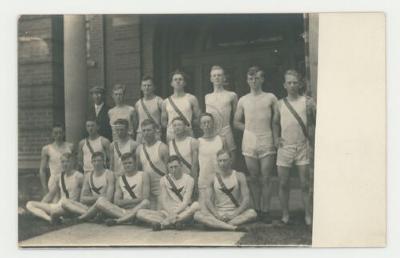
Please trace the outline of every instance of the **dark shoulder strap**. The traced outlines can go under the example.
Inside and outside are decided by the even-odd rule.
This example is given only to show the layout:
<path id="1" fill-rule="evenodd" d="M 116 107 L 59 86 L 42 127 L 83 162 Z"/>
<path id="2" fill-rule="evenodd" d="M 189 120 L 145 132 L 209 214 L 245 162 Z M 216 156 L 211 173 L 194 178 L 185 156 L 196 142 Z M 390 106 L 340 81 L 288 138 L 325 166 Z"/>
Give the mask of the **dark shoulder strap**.
<path id="1" fill-rule="evenodd" d="M 100 194 L 100 190 L 101 190 L 103 186 L 97 187 L 94 185 L 93 177 L 94 171 L 92 171 L 89 179 L 89 182 L 91 190 L 98 194 Z"/>
<path id="2" fill-rule="evenodd" d="M 93 155 L 94 151 L 90 143 L 88 138 L 85 139 L 86 143 L 86 144 L 91 154 Z"/>
<path id="3" fill-rule="evenodd" d="M 133 188 L 134 188 L 137 186 L 135 185 L 131 187 L 128 182 L 125 175 L 123 175 L 122 178 L 123 184 L 124 182 L 124 187 L 127 191 L 131 197 L 132 199 L 136 199 L 137 197 L 135 193 L 133 192 Z"/>
<path id="4" fill-rule="evenodd" d="M 174 150 L 177 155 L 184 165 L 190 170 L 192 169 L 192 165 L 186 160 L 184 158 L 180 152 L 176 143 L 176 140 L 174 139 L 173 138 L 172 142 Z"/>
<path id="5" fill-rule="evenodd" d="M 144 102 L 143 98 L 141 98 L 140 101 L 142 107 L 146 114 L 149 119 L 151 119 L 154 123 L 158 124 L 155 120 L 151 115 L 147 107 Z"/>
<path id="6" fill-rule="evenodd" d="M 183 197 L 181 193 L 181 190 L 178 190 L 178 189 L 176 185 L 171 178 L 169 174 L 168 175 L 167 173 L 166 178 L 171 186 L 172 187 L 172 191 L 176 194 L 181 201 L 183 201 Z"/>
<path id="7" fill-rule="evenodd" d="M 119 148 L 118 143 L 116 140 L 114 143 L 114 147 L 116 151 L 119 158 L 123 155 L 122 154 Z"/>
<path id="8" fill-rule="evenodd" d="M 176 105 L 173 101 L 171 97 L 172 96 L 168 97 L 168 99 L 171 105 L 175 111 L 181 118 L 184 121 L 185 125 L 189 127 L 190 126 L 190 122 L 188 120 Z"/>
<path id="9" fill-rule="evenodd" d="M 62 172 L 61 177 L 61 186 L 64 193 L 67 199 L 69 199 L 69 193 L 66 187 L 65 180 L 65 172 Z"/>
<path id="10" fill-rule="evenodd" d="M 146 158 L 148 161 L 150 165 L 155 172 L 161 176 L 164 176 L 165 174 L 165 173 L 155 166 L 155 165 L 150 158 L 150 157 L 147 151 L 145 144 L 143 144 L 142 147 L 144 153 Z"/>
<path id="11" fill-rule="evenodd" d="M 236 207 L 238 207 L 240 206 L 239 203 L 233 195 L 231 191 L 232 190 L 228 190 L 221 177 L 219 173 L 216 173 L 217 180 L 221 187 L 221 191 L 229 197 L 232 202 L 233 202 Z"/>
<path id="12" fill-rule="evenodd" d="M 300 126 L 302 130 L 305 137 L 310 141 L 307 129 L 305 124 L 301 118 L 287 99 L 288 98 L 283 98 L 283 101 L 286 106 L 290 112 L 294 117 Z"/>

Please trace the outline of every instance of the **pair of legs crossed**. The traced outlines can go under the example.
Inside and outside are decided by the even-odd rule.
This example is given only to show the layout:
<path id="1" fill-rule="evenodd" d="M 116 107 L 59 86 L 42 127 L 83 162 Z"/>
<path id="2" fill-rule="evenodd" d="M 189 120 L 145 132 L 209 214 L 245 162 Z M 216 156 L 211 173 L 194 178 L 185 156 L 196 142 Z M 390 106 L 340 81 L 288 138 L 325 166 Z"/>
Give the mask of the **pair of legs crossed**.
<path id="1" fill-rule="evenodd" d="M 250 222 L 257 218 L 257 216 L 256 212 L 252 209 L 248 209 L 243 212 L 231 220 L 227 222 L 218 219 L 207 209 L 202 209 L 202 210 L 195 213 L 194 217 L 195 221 L 199 222 L 209 227 L 217 229 L 228 230 L 235 230 L 241 225 L 245 223 Z"/>
<path id="2" fill-rule="evenodd" d="M 51 223 L 53 223 L 55 218 L 57 218 L 65 214 L 66 212 L 63 208 L 61 204 L 61 200 L 57 203 L 49 203 L 34 201 L 29 201 L 26 206 L 27 210 L 37 217 L 41 218 Z"/>
<path id="3" fill-rule="evenodd" d="M 166 228 L 171 225 L 177 223 L 182 223 L 187 221 L 191 219 L 196 212 L 200 209 L 200 206 L 198 202 L 194 202 L 184 210 L 177 215 L 176 221 L 172 222 L 168 220 L 168 213 L 162 210 L 156 210 L 142 209 L 137 212 L 136 217 L 137 219 L 150 224 L 161 224 L 161 228 Z"/>

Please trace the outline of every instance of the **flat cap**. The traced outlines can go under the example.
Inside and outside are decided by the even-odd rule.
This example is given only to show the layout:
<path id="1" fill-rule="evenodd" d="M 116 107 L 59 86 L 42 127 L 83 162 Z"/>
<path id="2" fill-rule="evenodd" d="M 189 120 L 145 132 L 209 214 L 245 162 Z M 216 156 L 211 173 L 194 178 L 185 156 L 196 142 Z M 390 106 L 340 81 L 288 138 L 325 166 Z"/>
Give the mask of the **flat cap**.
<path id="1" fill-rule="evenodd" d="M 89 92 L 92 93 L 99 93 L 103 94 L 105 93 L 105 89 L 103 87 L 97 86 L 95 86 L 91 88 Z"/>

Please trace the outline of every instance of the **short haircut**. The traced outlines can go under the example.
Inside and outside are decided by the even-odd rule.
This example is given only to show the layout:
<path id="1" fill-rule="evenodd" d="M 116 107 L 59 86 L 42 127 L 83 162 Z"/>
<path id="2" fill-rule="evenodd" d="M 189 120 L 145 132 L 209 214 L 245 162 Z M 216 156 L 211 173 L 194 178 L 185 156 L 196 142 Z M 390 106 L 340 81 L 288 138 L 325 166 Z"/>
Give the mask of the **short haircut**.
<path id="1" fill-rule="evenodd" d="M 95 86 L 91 88 L 89 92 L 92 94 L 95 93 L 99 93 L 103 95 L 104 95 L 105 91 L 106 90 L 102 87 L 99 86 Z"/>
<path id="2" fill-rule="evenodd" d="M 141 128 L 145 127 L 143 126 L 152 125 L 153 127 L 153 129 L 157 129 L 159 128 L 158 124 L 153 121 L 153 120 L 149 118 L 144 120 L 143 120 L 141 124 Z"/>
<path id="3" fill-rule="evenodd" d="M 181 163 L 181 162 L 180 158 L 176 155 L 172 155 L 170 156 L 169 156 L 168 160 L 168 164 L 172 162 L 177 161 L 180 165 Z"/>
<path id="4" fill-rule="evenodd" d="M 127 128 L 129 127 L 129 123 L 128 120 L 124 119 L 117 119 L 114 123 L 113 125 L 123 125 Z"/>
<path id="5" fill-rule="evenodd" d="M 183 76 L 185 82 L 187 82 L 189 78 L 187 74 L 184 71 L 177 69 L 171 73 L 170 76 L 170 82 L 172 82 L 173 76 L 178 74 L 181 75 L 182 75 L 182 78 Z"/>
<path id="6" fill-rule="evenodd" d="M 213 65 L 210 70 L 210 74 L 213 70 L 222 70 L 225 74 L 225 71 L 221 66 L 217 65 Z"/>
<path id="7" fill-rule="evenodd" d="M 285 78 L 287 75 L 291 75 L 296 77 L 298 80 L 299 82 L 301 79 L 301 77 L 300 72 L 299 74 L 296 70 L 292 69 L 290 69 L 286 71 L 284 75 Z"/>
<path id="8" fill-rule="evenodd" d="M 61 128 L 64 132 L 65 130 L 65 129 L 64 125 L 60 123 L 57 123 L 53 125 L 52 128 L 52 129 L 57 128 Z"/>
<path id="9" fill-rule="evenodd" d="M 94 116 L 91 116 L 87 118 L 86 121 L 87 122 L 93 122 L 97 125 L 98 125 L 98 121 L 97 120 Z"/>
<path id="10" fill-rule="evenodd" d="M 124 161 L 128 159 L 133 159 L 131 160 L 136 161 L 136 159 L 135 155 L 132 155 L 134 154 L 129 152 L 127 153 L 122 154 L 120 159 L 122 160 L 120 161 Z"/>
<path id="11" fill-rule="evenodd" d="M 184 119 L 180 116 L 176 116 L 178 117 L 173 118 L 171 122 L 172 125 L 174 122 L 174 121 L 178 121 L 176 120 L 180 121 L 186 125 L 186 123 Z"/>
<path id="12" fill-rule="evenodd" d="M 113 92 L 117 91 L 118 90 L 122 90 L 124 94 L 126 89 L 125 85 L 121 84 L 115 84 L 113 87 Z"/>
<path id="13" fill-rule="evenodd" d="M 148 81 L 148 80 L 152 81 L 153 84 L 154 82 L 153 77 L 148 75 L 144 76 L 141 80 L 141 82 Z"/>
<path id="14" fill-rule="evenodd" d="M 199 120 L 200 122 L 202 118 L 206 116 L 210 117 L 214 123 L 214 118 L 212 114 L 207 112 L 204 113 L 202 113 L 199 118 Z"/>
<path id="15" fill-rule="evenodd" d="M 231 157 L 231 152 L 224 148 L 220 149 L 216 154 L 216 157 L 220 157 L 219 156 L 224 154 L 228 154 L 228 155 L 231 159 L 232 155 Z"/>
<path id="16" fill-rule="evenodd" d="M 261 68 L 257 66 L 252 66 L 250 67 L 249 68 L 247 74 L 249 76 L 255 76 L 259 71 L 261 75 L 264 79 L 265 75 L 265 74 L 263 70 L 261 70 Z"/>
<path id="17" fill-rule="evenodd" d="M 104 161 L 104 153 L 102 152 L 94 152 L 92 155 L 91 160 L 93 160 L 98 157 L 101 157 Z"/>
<path id="18" fill-rule="evenodd" d="M 63 158 L 68 159 L 66 160 L 71 160 L 73 158 L 73 154 L 69 152 L 68 152 L 61 154 L 60 159 Z"/>

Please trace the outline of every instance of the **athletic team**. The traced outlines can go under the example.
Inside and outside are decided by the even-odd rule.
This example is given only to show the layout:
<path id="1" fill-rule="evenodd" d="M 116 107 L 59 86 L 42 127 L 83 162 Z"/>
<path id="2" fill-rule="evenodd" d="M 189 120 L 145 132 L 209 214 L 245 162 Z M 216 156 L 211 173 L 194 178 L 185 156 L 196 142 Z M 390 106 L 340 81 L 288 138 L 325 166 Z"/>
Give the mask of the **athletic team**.
<path id="1" fill-rule="evenodd" d="M 205 96 L 206 112 L 201 114 L 197 98 L 185 92 L 186 74 L 178 70 L 172 73 L 170 79 L 174 93 L 165 100 L 156 95 L 152 77 L 144 77 L 141 82 L 142 98 L 132 107 L 124 103 L 125 86 L 118 84 L 113 87 L 114 108 L 109 109 L 104 102 L 104 87 L 93 87 L 90 92 L 95 106 L 91 107 L 86 123 L 87 137 L 81 140 L 77 148 L 65 141 L 63 125 L 54 125 L 52 132 L 53 142 L 43 147 L 39 174 L 44 193 L 42 201 L 29 201 L 26 207 L 34 215 L 53 223 L 64 217 L 77 215 L 80 221 L 94 220 L 111 225 L 141 221 L 151 225 L 154 230 L 175 228 L 181 229 L 194 220 L 209 227 L 228 230 L 247 231 L 243 224 L 257 219 L 266 223 L 272 223 L 269 212 L 271 195 L 271 174 L 276 163 L 279 177 L 279 194 L 282 212 L 281 222 L 287 225 L 290 221 L 288 205 L 289 201 L 289 173 L 294 166 L 299 174 L 305 213 L 305 225 L 311 225 L 310 193 L 309 180 L 314 138 L 316 108 L 313 99 L 302 93 L 302 85 L 299 73 L 294 70 L 285 71 L 284 84 L 288 96 L 278 101 L 274 94 L 263 91 L 264 73 L 259 67 L 251 66 L 246 74 L 250 92 L 238 100 L 236 93 L 223 89 L 226 82 L 223 67 L 213 65 L 209 76 L 215 90 Z M 236 146 L 232 126 L 243 132 L 242 151 L 248 171 L 248 176 L 233 169 L 232 165 L 236 155 Z M 202 136 L 197 139 L 193 137 L 193 128 L 201 128 Z M 46 167 L 50 169 L 50 177 L 46 176 Z M 166 144 L 160 140 L 166 138 Z"/>

